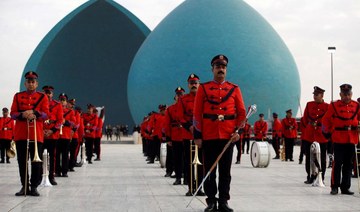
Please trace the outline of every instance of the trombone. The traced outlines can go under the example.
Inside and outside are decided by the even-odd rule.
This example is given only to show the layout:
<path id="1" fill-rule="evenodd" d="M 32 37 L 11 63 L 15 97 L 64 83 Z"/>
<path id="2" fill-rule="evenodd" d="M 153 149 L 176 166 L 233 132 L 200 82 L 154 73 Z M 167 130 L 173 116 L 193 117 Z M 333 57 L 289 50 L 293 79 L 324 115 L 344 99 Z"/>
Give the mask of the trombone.
<path id="1" fill-rule="evenodd" d="M 33 119 L 34 127 L 34 150 L 35 148 L 34 153 L 34 157 L 32 161 L 33 162 L 42 162 L 42 161 L 39 156 L 38 151 L 37 138 L 36 123 L 36 119 Z"/>
<path id="2" fill-rule="evenodd" d="M 198 146 L 194 144 L 193 145 L 193 140 L 190 140 L 190 178 L 190 190 L 192 194 L 194 190 L 193 186 L 195 185 L 195 191 L 198 187 L 198 166 L 203 164 L 199 161 L 198 154 Z M 194 158 L 192 155 L 194 151 Z"/>

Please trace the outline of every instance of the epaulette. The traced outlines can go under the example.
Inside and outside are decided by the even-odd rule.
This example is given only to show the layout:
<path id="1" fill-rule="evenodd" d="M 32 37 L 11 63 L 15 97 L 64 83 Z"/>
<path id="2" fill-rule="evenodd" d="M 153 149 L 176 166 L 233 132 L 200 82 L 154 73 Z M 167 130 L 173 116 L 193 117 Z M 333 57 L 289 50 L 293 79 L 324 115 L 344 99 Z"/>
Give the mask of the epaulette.
<path id="1" fill-rule="evenodd" d="M 237 87 L 239 86 L 231 82 L 227 81 L 225 82 L 228 83 L 230 85 L 235 86 L 233 87 Z"/>

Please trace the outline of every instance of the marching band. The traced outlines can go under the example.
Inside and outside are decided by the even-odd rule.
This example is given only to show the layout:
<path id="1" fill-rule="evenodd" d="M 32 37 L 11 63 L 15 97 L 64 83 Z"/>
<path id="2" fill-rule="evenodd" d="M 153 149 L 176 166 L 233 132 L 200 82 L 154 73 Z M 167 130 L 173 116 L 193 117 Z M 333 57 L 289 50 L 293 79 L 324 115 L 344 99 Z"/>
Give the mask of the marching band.
<path id="1" fill-rule="evenodd" d="M 340 99 L 329 104 L 323 101 L 325 90 L 317 86 L 314 87 L 313 100 L 308 102 L 300 121 L 292 117 L 292 109 L 287 110 L 284 118 L 280 120 L 277 113 L 272 113 L 272 120 L 265 121 L 263 112 L 259 114 L 259 118 L 252 127 L 247 118 L 246 110 L 239 86 L 225 80 L 229 59 L 224 55 L 217 55 L 211 61 L 213 80 L 200 84 L 200 77 L 195 74 L 190 74 L 187 80 L 189 93 L 185 94 L 185 89 L 179 87 L 175 88 L 174 103 L 168 107 L 163 104 L 158 105 L 159 112 L 152 111 L 145 117 L 139 127 L 142 141 L 142 151 L 149 165 L 161 159 L 161 167 L 166 168 L 165 177 L 175 178 L 173 185 L 187 185 L 188 189 L 184 196 L 206 196 L 207 206 L 204 211 L 233 211 L 228 204 L 230 197 L 231 170 L 233 153 L 233 146 L 237 147 L 236 164 L 240 164 L 241 154 L 248 154 L 251 146 L 250 157 L 255 160 L 260 156 L 251 151 L 263 151 L 250 145 L 250 139 L 258 144 L 257 148 L 263 147 L 269 149 L 267 142 L 272 144 L 275 154 L 274 158 L 292 162 L 294 145 L 298 139 L 299 127 L 301 131 L 301 149 L 305 156 L 306 184 L 313 184 L 317 178 L 324 181 L 327 166 L 328 142 L 333 142 L 333 158 L 330 187 L 332 196 L 338 194 L 339 187 L 342 194 L 351 195 L 355 193 L 350 191 L 352 171 L 358 178 L 358 158 L 356 146 L 359 142 L 359 131 L 360 111 L 359 102 L 352 100 L 352 86 L 348 84 L 340 85 Z M 42 86 L 42 92 L 37 91 L 39 75 L 31 70 L 25 74 L 25 84 L 26 90 L 15 94 L 10 112 L 6 107 L 2 109 L 3 115 L 0 119 L 0 137 L 1 163 L 10 163 L 11 158 L 17 155 L 21 187 L 15 196 L 40 196 L 37 188 L 41 183 L 43 170 L 42 163 L 44 149 L 49 154 L 45 156 L 49 163 L 49 170 L 45 169 L 51 185 L 58 185 L 54 177 L 68 177 L 68 171 L 73 171 L 83 163 L 76 160 L 81 149 L 86 151 L 86 161 L 91 165 L 93 156 L 97 155 L 95 161 L 101 161 L 101 142 L 103 123 L 102 115 L 98 116 L 98 112 L 93 104 L 87 104 L 87 112 L 83 113 L 80 107 L 76 106 L 75 99 L 69 99 L 66 93 L 60 93 L 58 101 L 53 99 L 54 87 L 50 85 Z M 218 166 L 218 181 L 215 179 Z M 31 176 L 27 175 L 31 168 Z M 84 140 L 85 150 L 82 146 Z M 166 155 L 161 151 L 162 147 Z M 31 161 L 29 166 L 28 157 Z"/>

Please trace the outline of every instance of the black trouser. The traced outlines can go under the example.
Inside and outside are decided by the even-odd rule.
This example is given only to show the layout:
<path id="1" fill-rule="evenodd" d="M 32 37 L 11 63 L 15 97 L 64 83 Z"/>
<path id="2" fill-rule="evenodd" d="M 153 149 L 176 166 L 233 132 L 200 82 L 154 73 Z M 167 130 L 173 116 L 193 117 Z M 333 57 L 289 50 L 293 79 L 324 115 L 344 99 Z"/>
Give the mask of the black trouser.
<path id="1" fill-rule="evenodd" d="M 276 158 L 277 156 L 279 159 L 280 155 L 279 153 L 280 151 L 280 139 L 282 139 L 278 136 L 274 136 L 272 140 L 272 145 L 274 150 L 276 154 Z"/>
<path id="2" fill-rule="evenodd" d="M 78 142 L 77 138 L 73 138 L 70 142 L 69 150 L 70 154 L 69 165 L 69 169 L 73 169 L 75 167 L 76 161 L 76 153 L 78 146 Z"/>
<path id="3" fill-rule="evenodd" d="M 174 160 L 173 158 L 174 164 L 176 179 L 181 179 L 182 177 L 183 170 L 184 152 L 184 146 L 182 141 L 174 141 L 172 142 L 173 148 L 173 152 Z"/>
<path id="4" fill-rule="evenodd" d="M 247 155 L 249 153 L 250 143 L 250 138 L 243 138 L 242 141 L 242 152 L 245 153 L 244 149 L 245 147 L 245 143 L 247 147 L 246 150 Z"/>
<path id="5" fill-rule="evenodd" d="M 95 138 L 94 141 L 94 151 L 98 159 L 99 158 L 100 160 L 101 146 L 101 138 Z"/>
<path id="6" fill-rule="evenodd" d="M 190 145 L 195 145 L 193 140 L 184 140 L 184 179 L 187 179 L 188 183 L 188 188 L 193 194 L 197 189 L 196 184 L 196 179 L 198 183 L 198 187 L 199 186 L 203 179 L 203 166 L 201 165 L 197 165 L 197 173 L 195 173 L 195 171 L 194 164 L 192 164 L 195 158 L 195 147 L 193 146 L 190 149 Z M 202 155 L 202 149 L 198 148 L 198 158 L 201 164 L 202 164 L 203 159 Z M 192 174 L 190 174 L 190 169 L 192 169 Z M 190 153 L 191 155 L 192 162 L 190 159 Z M 196 178 L 196 174 L 197 175 L 197 179 Z M 192 186 L 191 184 L 190 182 L 192 182 Z"/>
<path id="7" fill-rule="evenodd" d="M 143 136 L 142 139 L 142 151 L 144 155 L 145 157 L 146 155 L 146 140 Z"/>
<path id="8" fill-rule="evenodd" d="M 92 159 L 93 154 L 94 138 L 88 137 L 86 138 L 85 139 L 86 156 L 86 160 L 90 162 Z"/>
<path id="9" fill-rule="evenodd" d="M 69 149 L 70 139 L 66 139 L 60 138 L 57 143 L 56 150 L 56 165 L 55 172 L 58 174 L 62 173 L 63 174 L 67 174 L 69 167 L 68 162 L 69 164 Z"/>
<path id="10" fill-rule="evenodd" d="M 153 143 L 154 141 L 154 148 L 155 158 L 156 156 L 159 160 L 160 158 L 160 151 L 161 145 L 160 138 L 158 136 L 154 136 Z"/>
<path id="11" fill-rule="evenodd" d="M 310 176 L 310 157 L 311 145 L 312 143 L 308 141 L 302 140 L 302 146 L 304 150 L 306 156 L 305 165 L 305 169 L 307 173 L 307 177 L 309 180 Z M 324 178 L 326 170 L 326 165 L 327 147 L 327 142 L 325 143 L 319 143 L 320 147 L 320 152 L 321 156 L 320 157 L 321 161 L 320 165 L 321 165 L 322 177 L 323 181 L 324 179 Z"/>
<path id="12" fill-rule="evenodd" d="M 25 178 L 27 178 L 27 186 L 29 186 L 29 176 L 28 174 L 29 170 L 29 166 L 27 172 L 25 171 L 28 161 L 27 157 L 26 159 L 27 145 L 27 141 L 25 140 L 18 140 L 17 142 L 16 140 L 16 145 L 17 157 L 19 168 L 20 179 L 23 187 L 25 186 Z M 41 170 L 42 166 L 42 162 L 34 162 L 30 162 L 31 167 L 31 177 L 30 181 L 31 185 L 32 188 L 36 188 L 39 184 L 41 182 L 42 176 Z M 32 161 L 34 158 L 35 149 L 33 148 L 35 147 L 34 142 L 29 142 L 29 152 L 30 160 Z M 37 142 L 38 154 L 39 157 L 42 161 L 43 147 L 43 143 Z"/>
<path id="13" fill-rule="evenodd" d="M 150 140 L 149 138 L 148 143 L 148 155 L 147 153 L 150 162 L 154 162 L 156 154 L 156 145 L 153 139 Z"/>
<path id="14" fill-rule="evenodd" d="M 295 138 L 285 138 L 285 160 L 289 160 L 287 159 L 293 160 L 293 153 Z"/>
<path id="15" fill-rule="evenodd" d="M 219 161 L 218 165 L 219 169 L 219 184 L 217 187 L 216 178 L 216 173 L 217 165 L 211 173 L 204 183 L 204 189 L 207 196 L 206 200 L 208 204 L 211 203 L 215 203 L 217 191 L 219 191 L 219 203 L 226 203 L 230 198 L 230 193 L 229 195 L 230 190 L 231 174 L 231 167 L 233 151 L 233 144 L 231 144 L 225 152 L 222 157 Z M 202 142 L 203 153 L 205 173 L 207 174 L 213 164 L 214 163 L 228 141 L 229 140 L 207 140 Z"/>
<path id="16" fill-rule="evenodd" d="M 352 165 L 353 159 L 355 152 L 355 145 L 353 144 L 348 144 L 350 143 L 345 144 L 333 143 L 334 156 L 334 160 L 332 170 L 331 183 L 331 187 L 334 188 L 340 187 L 342 191 L 343 190 L 347 190 L 351 187 L 351 183 Z"/>
<path id="17" fill-rule="evenodd" d="M 243 140 L 242 139 L 236 142 L 235 143 L 237 150 L 238 151 L 237 154 L 236 160 L 240 162 L 241 158 L 241 152 L 242 150 L 243 152 L 242 147 Z"/>
<path id="18" fill-rule="evenodd" d="M 299 161 L 303 161 L 303 156 L 306 155 L 306 151 L 304 145 L 304 140 L 301 140 L 300 151 L 299 157 Z"/>
<path id="19" fill-rule="evenodd" d="M 1 139 L 0 139 L 1 155 L 1 161 L 5 161 L 5 154 L 6 156 L 6 160 L 9 161 L 9 157 L 7 156 L 6 151 L 10 149 L 11 140 Z"/>
<path id="20" fill-rule="evenodd" d="M 171 174 L 174 170 L 173 155 L 173 147 L 167 144 L 167 148 L 166 163 L 166 173 L 167 173 Z"/>
<path id="21" fill-rule="evenodd" d="M 56 150 L 57 140 L 55 139 L 45 139 L 44 142 L 44 149 L 48 149 L 47 150 L 49 154 L 49 179 L 50 179 L 54 178 L 56 158 Z"/>

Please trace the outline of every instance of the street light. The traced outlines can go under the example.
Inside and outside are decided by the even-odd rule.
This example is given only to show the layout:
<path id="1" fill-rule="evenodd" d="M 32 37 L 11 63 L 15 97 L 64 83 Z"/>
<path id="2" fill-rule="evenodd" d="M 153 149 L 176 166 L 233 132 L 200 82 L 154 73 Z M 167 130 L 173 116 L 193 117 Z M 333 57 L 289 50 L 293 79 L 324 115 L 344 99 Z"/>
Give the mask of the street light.
<path id="1" fill-rule="evenodd" d="M 331 55 L 331 103 L 333 100 L 333 54 L 335 53 L 336 49 L 336 47 L 328 47 L 328 51 Z"/>

